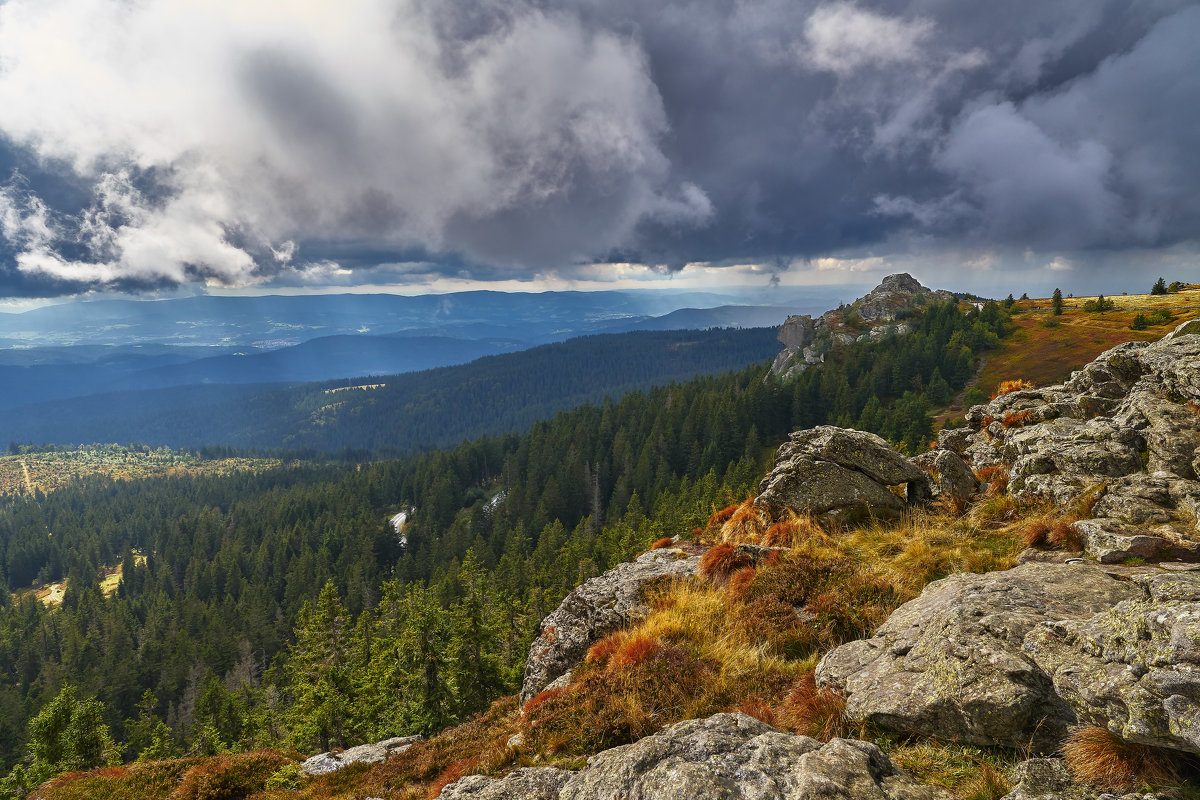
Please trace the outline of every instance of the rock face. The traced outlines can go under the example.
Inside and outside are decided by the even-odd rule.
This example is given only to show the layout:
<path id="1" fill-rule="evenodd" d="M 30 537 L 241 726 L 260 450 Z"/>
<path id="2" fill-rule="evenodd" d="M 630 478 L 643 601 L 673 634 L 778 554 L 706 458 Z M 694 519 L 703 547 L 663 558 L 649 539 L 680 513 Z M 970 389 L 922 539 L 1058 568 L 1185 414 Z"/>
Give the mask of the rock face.
<path id="1" fill-rule="evenodd" d="M 929 475 L 929 493 L 935 501 L 942 498 L 962 502 L 969 500 L 980 490 L 980 482 L 959 455 L 947 450 L 934 450 L 915 457 L 910 461 Z"/>
<path id="2" fill-rule="evenodd" d="M 639 619 L 650 610 L 640 600 L 641 589 L 649 582 L 666 578 L 676 578 L 697 574 L 700 559 L 699 555 L 690 555 L 678 548 L 664 548 L 645 553 L 633 562 L 624 563 L 580 585 L 565 598 L 558 608 L 542 621 L 539 634 L 532 645 L 527 660 L 520 700 L 526 702 L 567 673 L 584 658 L 590 646 L 602 637 Z"/>
<path id="3" fill-rule="evenodd" d="M 1007 571 L 981 575 L 959 574 L 929 584 L 919 597 L 898 609 L 871 639 L 848 643 L 831 651 L 817 667 L 817 681 L 846 695 L 848 714 L 896 730 L 957 739 L 981 745 L 1034 746 L 1043 750 L 1052 750 L 1076 716 L 1072 706 L 1057 695 L 1051 677 L 1022 647 L 1027 635 L 1044 623 L 1088 618 L 1141 595 L 1137 588 L 1088 565 L 1027 564 Z"/>
<path id="4" fill-rule="evenodd" d="M 390 738 L 374 744 L 366 744 L 354 747 L 335 753 L 322 753 L 311 757 L 302 763 L 301 768 L 307 775 L 316 776 L 336 771 L 354 763 L 364 763 L 371 764 L 383 762 L 390 757 L 403 752 L 417 742 L 425 738 L 420 735 Z"/>
<path id="5" fill-rule="evenodd" d="M 877 341 L 893 335 L 906 335 L 912 331 L 908 324 L 895 322 L 903 315 L 916 313 L 933 301 L 955 302 L 951 292 L 930 290 L 907 274 L 897 274 L 885 277 L 880 285 L 849 306 L 827 312 L 816 320 L 806 315 L 790 316 L 779 329 L 778 340 L 785 346 L 773 363 L 772 372 L 785 378 L 793 376 L 822 361 L 829 349 L 858 342 Z M 860 324 L 846 325 L 855 316 Z M 861 324 L 871 327 L 862 332 Z"/>
<path id="6" fill-rule="evenodd" d="M 1062 385 L 1009 393 L 967 411 L 967 431 L 944 431 L 939 437 L 939 447 L 959 453 L 974 469 L 1001 465 L 1010 471 L 1010 491 L 1018 496 L 1039 496 L 1064 505 L 1089 488 L 1104 485 L 1095 507 L 1096 516 L 1117 518 L 1132 524 L 1160 524 L 1196 516 L 1200 508 L 1200 485 L 1197 481 L 1200 447 L 1200 336 L 1186 332 L 1189 322 L 1157 343 L 1129 342 L 1106 351 Z"/>
<path id="7" fill-rule="evenodd" d="M 1069 703 L 1081 721 L 1104 726 L 1127 741 L 1200 753 L 1200 576 L 1195 573 L 1151 573 L 1133 576 L 1132 582 L 1143 591 L 1090 618 L 1066 619 L 1037 628 L 1026 637 L 1023 650 L 1052 678 L 1056 692 Z"/>
<path id="8" fill-rule="evenodd" d="M 630 745 L 610 749 L 588 759 L 586 767 L 563 780 L 559 770 L 521 770 L 503 779 L 468 778 L 446 787 L 438 800 L 513 798 L 536 800 L 770 800 L 950 800 L 951 794 L 939 788 L 921 785 L 894 767 L 883 752 L 871 743 L 837 738 L 824 745 L 814 739 L 782 732 L 740 712 L 678 723 Z M 499 788 L 508 781 L 513 791 L 504 795 Z M 539 773 L 514 780 L 519 773 Z M 562 781 L 556 793 L 549 788 Z M 536 784 L 539 788 L 530 791 L 524 787 Z"/>
<path id="9" fill-rule="evenodd" d="M 905 499 L 890 490 L 889 486 L 904 486 L 909 499 L 923 499 L 930 494 L 929 481 L 924 471 L 895 451 L 881 438 L 873 434 L 829 426 L 820 426 L 812 429 L 794 432 L 778 451 L 773 469 L 760 484 L 756 505 L 773 510 L 785 508 L 806 509 L 825 519 L 840 519 L 868 515 L 888 517 L 901 515 L 905 506 Z"/>

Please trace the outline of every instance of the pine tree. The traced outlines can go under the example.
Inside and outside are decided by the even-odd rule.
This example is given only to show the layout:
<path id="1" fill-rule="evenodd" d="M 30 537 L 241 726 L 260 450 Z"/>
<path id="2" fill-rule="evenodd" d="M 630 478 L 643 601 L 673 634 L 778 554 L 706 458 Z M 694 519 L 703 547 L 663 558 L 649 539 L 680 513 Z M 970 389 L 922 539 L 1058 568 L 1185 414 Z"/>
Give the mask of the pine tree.
<path id="1" fill-rule="evenodd" d="M 1159 277 L 1152 287 L 1151 292 L 1152 295 L 1165 295 L 1167 292 L 1167 286 L 1163 277 Z"/>
<path id="2" fill-rule="evenodd" d="M 1063 314 L 1063 296 L 1060 288 L 1055 288 L 1052 298 L 1052 314 L 1056 316 Z"/>

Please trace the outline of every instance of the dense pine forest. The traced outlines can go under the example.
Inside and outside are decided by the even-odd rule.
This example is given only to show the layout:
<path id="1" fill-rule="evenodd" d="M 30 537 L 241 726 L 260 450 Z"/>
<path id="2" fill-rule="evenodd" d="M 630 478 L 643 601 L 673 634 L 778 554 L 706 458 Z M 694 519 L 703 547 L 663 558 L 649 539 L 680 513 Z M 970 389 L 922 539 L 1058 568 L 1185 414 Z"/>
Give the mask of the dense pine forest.
<path id="1" fill-rule="evenodd" d="M 563 412 L 518 434 L 484 437 L 450 449 L 348 466 L 311 464 L 223 476 L 165 477 L 126 482 L 95 478 L 32 498 L 6 498 L 0 508 L 0 563 L 8 590 L 0 594 L 0 761 L 12 772 L 4 785 L 14 796 L 56 771 L 84 766 L 77 753 L 88 751 L 91 762 L 286 744 L 305 752 L 393 735 L 438 730 L 515 691 L 536 624 L 578 583 L 639 552 L 655 540 L 701 527 L 714 509 L 747 496 L 775 447 L 790 430 L 828 422 L 877 432 L 912 453 L 926 447 L 933 433 L 930 414 L 970 379 L 981 352 L 996 344 L 1011 324 L 1003 308 L 990 303 L 981 312 L 936 304 L 912 322 L 912 334 L 833 350 L 824 364 L 782 384 L 762 364 L 727 375 L 692 379 Z M 47 752 L 27 747 L 27 732 L 74 702 L 78 735 L 95 746 Z M 62 579 L 67 581 L 61 607 L 45 607 L 27 589 Z M 103 567 L 122 564 L 122 581 L 110 596 L 98 586 Z M 401 531 L 388 522 L 399 511 L 410 515 Z M 484 390 L 463 402 L 484 402 L 500 394 Z M 387 424 L 402 429 L 409 421 L 398 412 Z"/>

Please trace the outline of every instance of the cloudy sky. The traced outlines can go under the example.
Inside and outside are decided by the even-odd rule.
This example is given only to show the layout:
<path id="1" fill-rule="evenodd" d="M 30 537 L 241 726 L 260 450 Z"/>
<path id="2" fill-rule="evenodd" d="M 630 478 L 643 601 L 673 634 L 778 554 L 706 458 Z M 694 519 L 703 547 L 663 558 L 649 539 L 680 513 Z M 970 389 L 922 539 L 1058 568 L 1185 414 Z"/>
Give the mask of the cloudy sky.
<path id="1" fill-rule="evenodd" d="M 0 297 L 201 287 L 270 290 L 291 287 L 400 286 L 410 290 L 492 286 L 792 284 L 862 282 L 902 269 L 936 285 L 1138 289 L 1156 276 L 1200 281 L 1200 3 L 1175 0 L 895 0 L 888 2 L 801 0 L 287 0 L 6 0 L 0 4 Z"/>

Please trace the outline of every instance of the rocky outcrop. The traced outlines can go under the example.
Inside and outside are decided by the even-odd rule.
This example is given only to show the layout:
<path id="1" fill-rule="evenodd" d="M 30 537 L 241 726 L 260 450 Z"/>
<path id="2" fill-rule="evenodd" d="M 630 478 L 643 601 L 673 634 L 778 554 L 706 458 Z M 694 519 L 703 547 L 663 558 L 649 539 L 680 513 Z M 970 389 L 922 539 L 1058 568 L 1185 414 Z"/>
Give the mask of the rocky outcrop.
<path id="1" fill-rule="evenodd" d="M 587 766 L 567 778 L 555 794 L 549 788 L 562 778 L 560 771 L 521 770 L 535 775 L 512 781 L 514 773 L 504 779 L 468 778 L 446 787 L 439 800 L 459 800 L 467 798 L 528 798 L 532 800 L 710 800 L 929 800 L 950 800 L 951 795 L 943 789 L 922 785 L 895 767 L 876 745 L 855 740 L 835 739 L 825 745 L 811 738 L 784 733 L 744 714 L 732 713 L 678 723 L 633 744 L 606 750 L 588 759 Z M 500 787 L 511 780 L 513 793 L 502 794 Z M 539 788 L 528 792 L 524 787 L 535 783 Z M 466 783 L 469 794 L 459 788 Z"/>
<path id="2" fill-rule="evenodd" d="M 1134 525 L 1159 524 L 1187 519 L 1192 526 L 1200 505 L 1200 339 L 1184 325 L 1157 343 L 1130 342 L 1108 350 L 1062 385 L 1008 393 L 967 411 L 967 429 L 940 433 L 938 447 L 959 453 L 976 470 L 994 465 L 1008 468 L 1013 495 L 1044 497 L 1058 504 L 1068 503 L 1090 488 L 1104 486 L 1093 511 L 1097 517 L 1117 518 Z"/>
<path id="3" fill-rule="evenodd" d="M 1057 695 L 1053 680 L 1023 648 L 1026 636 L 1044 623 L 1088 618 L 1141 595 L 1138 589 L 1088 565 L 1025 564 L 1011 570 L 981 575 L 959 574 L 929 584 L 919 597 L 896 610 L 871 639 L 848 643 L 829 652 L 816 669 L 819 683 L 846 695 L 848 714 L 894 730 L 962 740 L 976 744 L 1053 749 L 1076 717 L 1072 706 Z"/>
<path id="4" fill-rule="evenodd" d="M 676 547 L 648 551 L 633 562 L 624 563 L 580 585 L 563 600 L 559 607 L 542 621 L 539 632 L 529 651 L 521 693 L 521 703 L 526 702 L 567 673 L 584 658 L 590 646 L 601 638 L 640 619 L 650 610 L 641 600 L 642 589 L 650 582 L 693 575 L 698 571 L 700 556 Z"/>
<path id="5" fill-rule="evenodd" d="M 940 432 L 938 450 L 958 453 L 974 470 L 999 466 L 1009 472 L 1009 492 L 1020 498 L 1043 498 L 1063 507 L 1088 492 L 1091 518 L 1075 523 L 1087 555 L 1104 563 L 1118 563 L 1129 559 L 1200 562 L 1200 532 L 1196 525 L 1200 510 L 1200 338 L 1190 321 L 1156 343 L 1130 342 L 1108 350 L 1062 385 L 1012 392 L 967 411 L 967 428 Z"/>
<path id="6" fill-rule="evenodd" d="M 415 743 L 424 739 L 420 734 L 406 737 L 396 737 L 387 739 L 374 744 L 366 744 L 335 752 L 327 752 L 310 757 L 301 764 L 302 771 L 311 776 L 324 775 L 341 769 L 351 764 L 358 763 L 373 764 L 382 762 L 405 751 Z"/>
<path id="7" fill-rule="evenodd" d="M 907 498 L 923 499 L 929 495 L 929 482 L 925 472 L 895 451 L 881 438 L 873 434 L 830 426 L 820 426 L 812 429 L 794 432 L 778 450 L 773 468 L 760 484 L 755 505 L 774 511 L 786 508 L 805 510 L 829 520 L 850 519 L 863 516 L 895 517 L 903 512 Z M 905 497 L 891 490 L 892 485 L 903 489 Z"/>
<path id="8" fill-rule="evenodd" d="M 1126 741 L 1200 754 L 1200 571 L 1177 564 L 1171 569 L 1094 566 L 1077 559 L 1078 564 L 1027 563 L 1011 570 L 983 575 L 957 575 L 929 584 L 919 597 L 898 609 L 871 639 L 845 644 L 830 652 L 817 667 L 817 681 L 846 695 L 848 714 L 894 730 L 957 739 L 981 745 L 1032 746 L 1041 753 L 1054 750 L 1070 724 L 1101 724 Z"/>
<path id="9" fill-rule="evenodd" d="M 1141 592 L 1092 617 L 1060 620 L 1031 631 L 1024 643 L 1024 650 L 1052 680 L 1056 691 L 1071 707 L 1081 721 L 1103 726 L 1127 741 L 1200 753 L 1200 574 L 1160 572 L 1133 576 L 1132 581 Z"/>
<path id="10" fill-rule="evenodd" d="M 876 288 L 850 305 L 829 311 L 815 320 L 807 315 L 790 316 L 779 329 L 778 338 L 784 348 L 777 356 L 772 366 L 772 373 L 788 378 L 822 362 L 826 353 L 833 348 L 860 342 L 879 341 L 890 336 L 902 336 L 911 332 L 911 325 L 896 321 L 904 316 L 915 314 L 933 301 L 955 302 L 954 295 L 950 292 L 929 290 L 909 275 L 904 273 L 887 276 Z"/>

